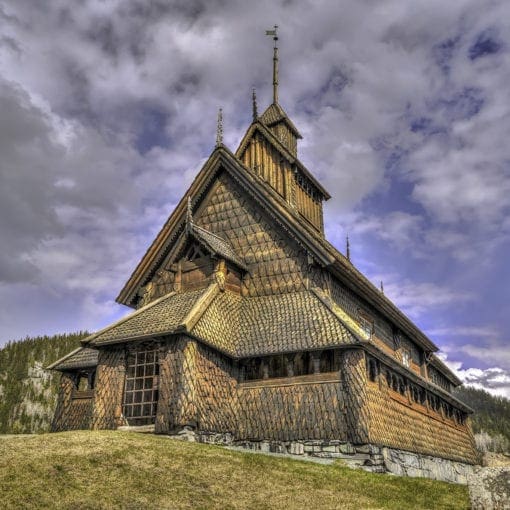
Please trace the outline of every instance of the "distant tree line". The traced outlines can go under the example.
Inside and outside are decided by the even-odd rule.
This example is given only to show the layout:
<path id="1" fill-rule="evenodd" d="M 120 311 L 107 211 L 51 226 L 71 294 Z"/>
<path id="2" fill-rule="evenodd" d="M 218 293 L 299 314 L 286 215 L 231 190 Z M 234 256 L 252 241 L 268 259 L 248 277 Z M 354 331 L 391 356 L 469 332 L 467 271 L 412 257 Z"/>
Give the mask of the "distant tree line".
<path id="1" fill-rule="evenodd" d="M 23 340 L 8 342 L 0 351 L 0 433 L 35 433 L 47 431 L 50 425 L 55 406 L 60 374 L 56 372 L 43 370 L 49 365 L 80 345 L 80 340 L 88 335 L 87 331 L 74 333 L 50 336 L 28 337 Z"/>
<path id="2" fill-rule="evenodd" d="M 489 451 L 503 453 L 510 451 L 510 400 L 499 396 L 494 396 L 484 390 L 465 386 L 461 386 L 454 391 L 455 396 L 472 408 L 475 412 L 472 416 L 472 424 L 478 448 L 483 452 Z"/>

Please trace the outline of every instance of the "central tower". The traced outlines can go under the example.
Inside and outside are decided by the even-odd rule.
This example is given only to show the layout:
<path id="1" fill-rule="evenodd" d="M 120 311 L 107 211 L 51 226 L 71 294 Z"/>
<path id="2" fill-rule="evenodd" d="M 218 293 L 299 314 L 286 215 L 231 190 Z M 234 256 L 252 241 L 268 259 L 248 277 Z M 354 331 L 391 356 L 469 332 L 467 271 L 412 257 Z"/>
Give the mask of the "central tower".
<path id="1" fill-rule="evenodd" d="M 272 30 L 266 31 L 267 35 L 273 36 L 274 45 L 273 52 L 273 103 L 258 117 L 255 93 L 253 99 L 253 122 L 243 139 L 236 153 L 237 157 L 250 169 L 264 181 L 286 201 L 288 206 L 306 220 L 306 223 L 324 235 L 323 213 L 322 202 L 329 199 L 330 195 L 298 159 L 297 154 L 297 140 L 303 138 L 278 101 L 278 69 L 279 63 L 277 26 Z"/>

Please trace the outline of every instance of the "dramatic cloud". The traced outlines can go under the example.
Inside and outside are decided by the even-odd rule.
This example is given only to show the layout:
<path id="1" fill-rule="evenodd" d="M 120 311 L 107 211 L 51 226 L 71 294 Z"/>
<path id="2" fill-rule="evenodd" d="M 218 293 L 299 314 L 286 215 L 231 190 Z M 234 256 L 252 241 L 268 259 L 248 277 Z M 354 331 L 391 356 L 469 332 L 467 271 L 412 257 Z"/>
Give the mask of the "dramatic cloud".
<path id="1" fill-rule="evenodd" d="M 466 385 L 485 390 L 493 395 L 505 397 L 510 399 L 510 370 L 505 370 L 498 367 L 493 367 L 485 369 L 473 368 L 463 368 L 462 362 L 450 361 L 445 355 L 441 355 L 443 360 Z"/>
<path id="2" fill-rule="evenodd" d="M 507 263 L 510 240 L 510 97 L 509 7 L 504 1 L 487 2 L 484 9 L 475 0 L 407 2 L 264 1 L 248 4 L 231 1 L 115 2 L 88 1 L 73 5 L 57 0 L 43 7 L 36 2 L 0 1 L 0 181 L 0 342 L 23 335 L 81 328 L 96 329 L 124 312 L 111 301 L 209 154 L 214 144 L 216 110 L 224 107 L 226 144 L 234 150 L 251 120 L 250 101 L 251 87 L 257 87 L 260 111 L 270 102 L 271 41 L 264 38 L 264 30 L 278 22 L 281 36 L 280 96 L 282 104 L 304 136 L 299 149 L 302 160 L 334 196 L 326 207 L 326 227 L 330 240 L 343 250 L 347 233 L 351 238 L 353 261 L 376 285 L 383 279 L 386 293 L 457 360 L 487 370 L 502 363 L 489 364 L 490 352 L 503 353 L 510 319 L 502 308 L 510 298 Z M 464 335 L 467 330 L 481 332 L 478 336 Z"/>

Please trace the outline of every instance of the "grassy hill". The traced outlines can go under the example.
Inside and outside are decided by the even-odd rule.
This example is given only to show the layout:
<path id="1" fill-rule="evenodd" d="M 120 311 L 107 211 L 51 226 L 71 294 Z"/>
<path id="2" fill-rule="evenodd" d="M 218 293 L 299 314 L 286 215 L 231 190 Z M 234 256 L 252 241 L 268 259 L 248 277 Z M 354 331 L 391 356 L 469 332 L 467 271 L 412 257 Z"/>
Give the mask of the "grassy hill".
<path id="1" fill-rule="evenodd" d="M 375 474 L 349 469 L 339 464 L 329 465 L 228 450 L 215 446 L 175 441 L 161 436 L 102 431 L 98 432 L 73 432 L 27 436 L 5 436 L 0 439 L 0 493 L 2 497 L 2 508 L 99 509 L 113 508 L 210 509 L 295 509 L 300 508 L 345 509 L 469 509 L 467 487 L 428 480 Z"/>

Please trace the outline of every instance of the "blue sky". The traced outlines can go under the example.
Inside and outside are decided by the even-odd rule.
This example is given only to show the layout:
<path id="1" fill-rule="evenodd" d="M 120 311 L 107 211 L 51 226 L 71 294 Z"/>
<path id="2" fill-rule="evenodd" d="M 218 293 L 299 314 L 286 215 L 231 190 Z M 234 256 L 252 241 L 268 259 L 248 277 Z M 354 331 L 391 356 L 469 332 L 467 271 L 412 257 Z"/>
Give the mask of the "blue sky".
<path id="1" fill-rule="evenodd" d="M 58 0 L 49 3 L 0 1 L 0 336 L 0 344 L 29 335 L 100 328 L 127 312 L 113 299 L 213 148 L 217 108 L 224 107 L 225 143 L 234 150 L 251 121 L 251 88 L 257 87 L 260 111 L 271 101 L 271 40 L 263 32 L 277 23 L 280 27 L 280 102 L 304 136 L 299 147 L 300 158 L 334 196 L 325 206 L 327 237 L 343 252 L 348 233 L 353 263 L 377 286 L 383 280 L 385 293 L 439 345 L 448 364 L 467 382 L 510 397 L 509 293 L 510 175 L 510 8 L 505 2 L 481 1 L 340 1 L 235 2 L 231 1 L 116 2 L 86 1 L 73 6 Z"/>

